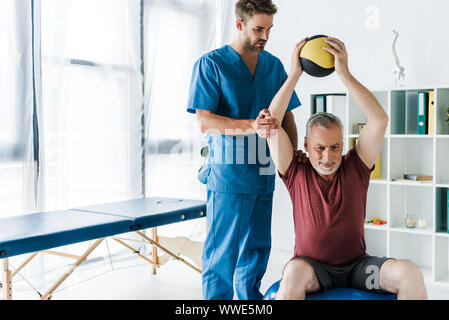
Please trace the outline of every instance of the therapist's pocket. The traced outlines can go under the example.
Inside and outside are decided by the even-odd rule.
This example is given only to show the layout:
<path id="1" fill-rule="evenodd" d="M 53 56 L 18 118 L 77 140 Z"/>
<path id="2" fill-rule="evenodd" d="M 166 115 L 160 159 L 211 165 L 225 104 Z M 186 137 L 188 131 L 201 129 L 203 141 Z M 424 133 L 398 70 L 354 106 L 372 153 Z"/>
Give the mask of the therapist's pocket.
<path id="1" fill-rule="evenodd" d="M 209 164 L 207 163 L 205 163 L 200 169 L 198 175 L 198 179 L 201 183 L 206 184 L 207 184 L 208 177 L 210 173 L 211 168 Z"/>

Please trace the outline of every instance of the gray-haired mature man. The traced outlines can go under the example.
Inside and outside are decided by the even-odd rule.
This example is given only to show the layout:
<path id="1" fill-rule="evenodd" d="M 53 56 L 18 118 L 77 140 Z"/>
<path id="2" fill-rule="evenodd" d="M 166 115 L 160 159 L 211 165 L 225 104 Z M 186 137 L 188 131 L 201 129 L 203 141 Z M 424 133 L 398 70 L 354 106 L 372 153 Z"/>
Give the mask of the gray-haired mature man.
<path id="1" fill-rule="evenodd" d="M 367 194 L 370 176 L 377 158 L 380 154 L 389 118 L 372 93 L 356 80 L 348 70 L 348 57 L 344 43 L 337 39 L 328 37 L 323 48 L 334 55 L 336 72 L 367 119 L 367 124 L 360 133 L 358 143 L 343 156 L 343 128 L 338 118 L 332 114 L 322 113 L 313 115 L 308 121 L 304 147 L 309 157 L 309 161 L 305 163 L 296 161 L 292 146 L 288 137 L 282 128 L 275 130 L 279 134 L 268 137 L 269 148 L 277 169 L 292 198 L 295 229 L 295 254 L 285 267 L 276 299 L 304 299 L 306 293 L 324 290 L 335 287 L 349 287 L 380 292 L 390 292 L 397 293 L 399 299 L 426 299 L 427 295 L 421 270 L 412 261 L 370 256 L 367 254 L 364 236 L 364 225 Z M 290 97 L 303 71 L 299 59 L 299 54 L 305 43 L 305 39 L 296 45 L 292 57 L 291 71 L 287 79 L 272 101 L 268 110 L 261 111 L 259 117 L 266 119 L 272 118 L 282 121 Z"/>

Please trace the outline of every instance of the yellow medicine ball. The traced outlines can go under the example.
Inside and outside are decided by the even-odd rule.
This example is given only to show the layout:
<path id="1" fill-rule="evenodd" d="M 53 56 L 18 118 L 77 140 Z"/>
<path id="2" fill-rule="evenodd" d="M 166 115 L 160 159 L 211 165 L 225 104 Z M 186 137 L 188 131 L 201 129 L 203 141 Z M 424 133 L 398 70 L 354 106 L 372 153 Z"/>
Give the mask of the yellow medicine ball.
<path id="1" fill-rule="evenodd" d="M 301 50 L 300 55 L 300 60 L 303 70 L 310 75 L 316 77 L 324 77 L 329 75 L 335 70 L 334 65 L 334 56 L 329 52 L 321 48 L 324 46 L 330 47 L 324 40 L 328 37 L 324 35 L 316 35 L 309 38 L 306 43 Z"/>

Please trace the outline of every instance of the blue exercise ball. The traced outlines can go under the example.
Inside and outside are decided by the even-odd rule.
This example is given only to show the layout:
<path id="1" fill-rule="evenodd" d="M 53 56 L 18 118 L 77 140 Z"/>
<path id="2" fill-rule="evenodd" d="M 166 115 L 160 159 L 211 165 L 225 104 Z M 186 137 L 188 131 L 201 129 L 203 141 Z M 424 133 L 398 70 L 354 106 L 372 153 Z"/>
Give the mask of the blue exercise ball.
<path id="1" fill-rule="evenodd" d="M 312 294 L 306 295 L 306 300 L 397 300 L 397 295 L 395 294 L 374 293 L 369 291 L 356 289 L 352 288 L 333 288 L 335 289 L 330 289 L 322 293 Z M 280 280 L 271 285 L 271 286 L 264 295 L 263 300 L 274 300 L 277 292 L 279 288 Z"/>

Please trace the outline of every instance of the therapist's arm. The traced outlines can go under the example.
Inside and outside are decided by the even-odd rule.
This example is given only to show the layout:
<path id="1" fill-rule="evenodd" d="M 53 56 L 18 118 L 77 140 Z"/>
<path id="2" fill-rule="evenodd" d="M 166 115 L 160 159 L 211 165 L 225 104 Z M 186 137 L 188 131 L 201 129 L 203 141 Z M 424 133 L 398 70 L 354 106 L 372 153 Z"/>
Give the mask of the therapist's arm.
<path id="1" fill-rule="evenodd" d="M 273 118 L 261 119 L 263 118 L 251 119 L 235 119 L 219 115 L 208 110 L 197 109 L 196 112 L 201 132 L 206 133 L 226 135 L 231 135 L 254 134 L 260 131 L 266 131 L 269 137 L 271 130 L 279 128 L 280 121 Z"/>
<path id="2" fill-rule="evenodd" d="M 299 59 L 299 54 L 305 43 L 305 39 L 296 45 L 292 55 L 292 61 L 290 73 L 287 79 L 282 86 L 273 99 L 268 109 L 269 110 L 262 110 L 259 116 L 264 119 L 271 119 L 273 118 L 281 122 L 283 121 L 291 96 L 298 81 L 303 71 Z M 292 143 L 288 135 L 284 129 L 280 127 L 277 134 L 267 138 L 271 156 L 275 164 L 278 171 L 283 175 L 285 174 L 292 160 L 294 151 Z"/>

